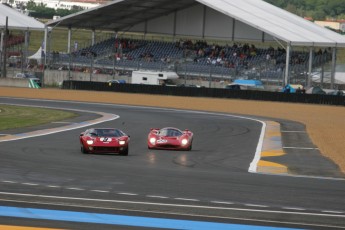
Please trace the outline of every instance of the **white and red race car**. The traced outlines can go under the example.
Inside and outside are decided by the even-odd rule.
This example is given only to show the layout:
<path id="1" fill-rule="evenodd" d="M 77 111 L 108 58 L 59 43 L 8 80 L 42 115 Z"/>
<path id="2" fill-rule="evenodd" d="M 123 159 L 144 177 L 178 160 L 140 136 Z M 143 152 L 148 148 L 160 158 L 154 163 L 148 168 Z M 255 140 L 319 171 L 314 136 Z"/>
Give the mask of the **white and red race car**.
<path id="1" fill-rule="evenodd" d="M 192 149 L 193 137 L 193 133 L 187 129 L 183 131 L 180 130 L 176 128 L 170 127 L 165 127 L 167 128 L 157 129 L 151 129 L 149 134 L 148 135 L 148 148 L 151 149 L 156 149 L 179 150 L 185 150 L 189 151 Z"/>

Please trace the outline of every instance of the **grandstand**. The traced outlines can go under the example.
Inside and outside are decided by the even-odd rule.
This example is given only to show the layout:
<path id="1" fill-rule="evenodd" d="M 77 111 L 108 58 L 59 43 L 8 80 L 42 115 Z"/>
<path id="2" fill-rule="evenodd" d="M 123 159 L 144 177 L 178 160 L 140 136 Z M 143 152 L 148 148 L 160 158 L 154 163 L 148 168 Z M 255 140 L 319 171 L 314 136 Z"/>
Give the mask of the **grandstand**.
<path id="1" fill-rule="evenodd" d="M 90 61 L 93 61 L 96 67 L 103 69 L 102 72 L 110 72 L 113 68 L 130 71 L 139 69 L 156 70 L 174 70 L 182 76 L 186 75 L 190 77 L 209 77 L 211 73 L 213 78 L 219 78 L 229 80 L 234 80 L 238 78 L 259 79 L 266 82 L 281 83 L 285 65 L 286 53 L 284 49 L 276 49 L 272 47 L 266 48 L 258 48 L 253 45 L 236 43 L 224 46 L 215 44 L 210 45 L 205 41 L 180 40 L 176 42 L 140 40 L 114 37 L 100 42 L 91 46 L 79 49 L 72 53 L 72 61 L 74 67 L 79 66 L 77 69 L 82 72 L 84 66 L 90 66 Z M 301 51 L 294 51 L 291 55 L 290 65 L 293 73 L 297 73 L 297 75 L 292 77 L 291 81 L 295 83 L 306 83 L 306 77 L 302 73 L 308 72 L 309 57 L 309 53 Z M 331 61 L 331 53 L 325 49 L 324 52 L 316 53 L 313 62 L 313 67 L 317 68 Z M 67 70 L 70 60 L 69 55 L 60 55 L 51 62 L 51 68 L 56 69 L 62 68 Z"/>
<path id="2" fill-rule="evenodd" d="M 48 28 L 63 27 L 68 28 L 67 53 L 50 52 L 50 48 L 42 47 L 44 51 L 48 50 L 44 64 L 50 69 L 77 70 L 75 71 L 114 73 L 114 69 L 128 71 L 136 69 L 167 69 L 177 71 L 181 76 L 231 80 L 239 78 L 257 79 L 278 84 L 297 81 L 306 84 L 311 78 L 311 74 L 315 68 L 323 68 L 327 64 L 332 67 L 332 77 L 334 77 L 336 58 L 336 50 L 345 46 L 345 38 L 331 31 L 317 26 L 310 22 L 260 0 L 178 0 L 174 1 L 168 0 L 143 1 L 136 0 L 113 1 L 101 6 L 46 23 L 45 40 L 49 33 Z M 88 29 L 91 34 L 91 46 L 81 47 L 72 51 L 71 46 L 71 37 L 72 29 Z M 94 39 L 96 30 L 113 31 L 113 38 L 108 38 L 96 43 Z M 149 39 L 151 35 L 163 35 L 165 40 Z M 133 38 L 132 34 L 140 34 L 141 38 Z M 43 44 L 47 45 L 47 39 Z"/>
<path id="3" fill-rule="evenodd" d="M 65 65 L 67 61 L 73 62 L 72 66 L 81 63 L 98 68 L 137 69 L 141 68 L 150 69 L 172 68 L 184 76 L 202 76 L 212 78 L 218 77 L 231 79 L 239 77 L 262 79 L 285 84 L 289 82 L 303 80 L 305 84 L 310 83 L 313 68 L 318 67 L 322 68 L 329 60 L 332 71 L 331 82 L 334 83 L 334 78 L 337 48 L 345 47 L 345 37 L 320 27 L 306 20 L 260 0 L 166 0 L 145 1 L 135 0 L 112 1 L 102 6 L 82 12 L 47 23 L 51 27 L 56 26 L 68 28 L 71 34 L 72 28 L 89 29 L 95 34 L 95 28 L 108 31 L 113 31 L 124 36 L 120 38 L 113 38 L 83 49 L 72 54 L 70 46 L 66 52 L 71 56 L 60 59 L 60 65 Z M 132 41 L 141 44 L 133 50 L 118 49 L 113 47 L 117 39 L 126 39 L 126 35 L 131 33 L 142 34 L 146 39 Z M 267 48 L 257 47 L 252 51 L 251 44 L 247 50 L 241 50 L 245 45 L 235 48 L 235 44 L 250 42 L 261 43 Z M 195 46 L 202 46 L 209 40 L 226 41 L 230 46 L 215 44 L 216 50 L 209 44 L 204 47 L 195 50 Z M 160 34 L 171 38 L 172 42 L 151 40 L 147 39 L 150 34 L 155 35 Z M 276 47 L 271 54 L 266 44 L 275 44 Z M 321 49 L 321 55 L 314 51 Z M 182 43 L 175 45 L 183 37 Z"/>

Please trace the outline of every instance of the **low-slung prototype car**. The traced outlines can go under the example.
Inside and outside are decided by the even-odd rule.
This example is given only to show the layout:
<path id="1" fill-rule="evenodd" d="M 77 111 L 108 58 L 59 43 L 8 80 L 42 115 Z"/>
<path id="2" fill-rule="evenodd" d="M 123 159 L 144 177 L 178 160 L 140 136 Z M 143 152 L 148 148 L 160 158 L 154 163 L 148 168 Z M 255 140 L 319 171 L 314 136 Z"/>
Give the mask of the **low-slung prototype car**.
<path id="1" fill-rule="evenodd" d="M 192 149 L 193 137 L 193 133 L 187 129 L 183 131 L 180 130 L 176 128 L 170 127 L 160 129 L 154 128 L 151 129 L 149 134 L 148 135 L 148 148 L 151 149 L 156 149 L 179 150 L 184 150 L 189 151 Z"/>
<path id="2" fill-rule="evenodd" d="M 80 139 L 81 153 L 118 153 L 121 155 L 128 155 L 130 137 L 122 131 L 118 129 L 112 128 L 91 128 L 93 129 L 88 129 L 84 132 L 80 134 Z"/>

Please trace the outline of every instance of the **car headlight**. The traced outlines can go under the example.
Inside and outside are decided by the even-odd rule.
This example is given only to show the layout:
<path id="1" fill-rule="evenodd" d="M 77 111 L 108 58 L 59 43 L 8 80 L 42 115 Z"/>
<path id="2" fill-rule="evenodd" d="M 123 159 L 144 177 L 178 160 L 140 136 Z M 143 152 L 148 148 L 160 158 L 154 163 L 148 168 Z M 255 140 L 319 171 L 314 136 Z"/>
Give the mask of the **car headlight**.
<path id="1" fill-rule="evenodd" d="M 156 138 L 152 137 L 154 138 L 150 138 L 150 142 L 153 146 L 156 142 Z"/>
<path id="2" fill-rule="evenodd" d="M 94 141 L 92 140 L 87 140 L 87 144 L 90 145 L 94 144 Z"/>
<path id="3" fill-rule="evenodd" d="M 183 139 L 181 143 L 183 144 L 181 145 L 187 145 L 188 144 L 188 140 L 187 139 Z"/>
<path id="4" fill-rule="evenodd" d="M 126 141 L 122 140 L 120 140 L 119 143 L 121 145 L 125 145 L 126 143 Z"/>

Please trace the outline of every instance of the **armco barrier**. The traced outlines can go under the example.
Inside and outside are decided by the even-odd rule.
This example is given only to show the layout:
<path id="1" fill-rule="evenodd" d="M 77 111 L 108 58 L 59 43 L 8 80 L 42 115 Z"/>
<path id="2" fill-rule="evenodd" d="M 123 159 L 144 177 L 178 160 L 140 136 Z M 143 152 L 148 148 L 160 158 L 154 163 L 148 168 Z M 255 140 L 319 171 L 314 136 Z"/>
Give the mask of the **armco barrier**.
<path id="1" fill-rule="evenodd" d="M 252 100 L 267 101 L 284 102 L 301 103 L 318 104 L 344 106 L 345 104 L 345 96 L 328 95 L 306 94 L 285 93 L 275 92 L 248 90 L 234 90 L 214 88 L 202 88 L 186 87 L 164 86 L 150 85 L 128 84 L 112 84 L 101 82 L 75 81 L 64 81 L 62 88 L 65 89 L 84 90 L 101 91 L 109 91 L 113 92 L 146 94 L 163 95 L 173 95 L 178 96 L 199 97 L 224 98 Z"/>

